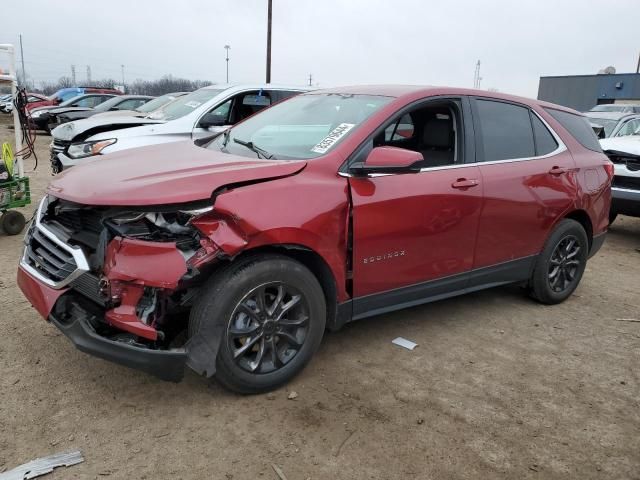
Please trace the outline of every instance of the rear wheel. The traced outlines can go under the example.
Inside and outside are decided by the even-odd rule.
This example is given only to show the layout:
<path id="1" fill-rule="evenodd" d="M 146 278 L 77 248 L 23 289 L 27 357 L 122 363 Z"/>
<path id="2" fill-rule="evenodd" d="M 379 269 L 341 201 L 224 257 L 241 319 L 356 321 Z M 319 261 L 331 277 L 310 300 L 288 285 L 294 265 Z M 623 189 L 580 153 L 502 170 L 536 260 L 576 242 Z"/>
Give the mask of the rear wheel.
<path id="1" fill-rule="evenodd" d="M 531 293 L 533 297 L 542 303 L 549 304 L 557 304 L 567 299 L 577 287 L 584 272 L 588 255 L 589 242 L 585 231 L 581 224 L 571 219 L 564 219 L 556 227 L 548 239 L 543 250 L 538 257 L 530 283 Z"/>
<path id="2" fill-rule="evenodd" d="M 17 211 L 13 210 L 7 210 L 2 216 L 0 222 L 4 231 L 9 235 L 16 235 L 20 233 L 25 228 L 26 220 L 23 214 Z"/>
<path id="3" fill-rule="evenodd" d="M 229 389 L 243 394 L 264 392 L 277 388 L 291 379 L 305 367 L 320 344 L 324 331 L 326 319 L 326 307 L 323 291 L 317 279 L 305 266 L 285 256 L 269 255 L 235 266 L 231 266 L 210 280 L 192 311 L 190 322 L 190 334 L 194 335 L 205 322 L 223 322 L 223 333 L 217 354 L 215 379 Z"/>

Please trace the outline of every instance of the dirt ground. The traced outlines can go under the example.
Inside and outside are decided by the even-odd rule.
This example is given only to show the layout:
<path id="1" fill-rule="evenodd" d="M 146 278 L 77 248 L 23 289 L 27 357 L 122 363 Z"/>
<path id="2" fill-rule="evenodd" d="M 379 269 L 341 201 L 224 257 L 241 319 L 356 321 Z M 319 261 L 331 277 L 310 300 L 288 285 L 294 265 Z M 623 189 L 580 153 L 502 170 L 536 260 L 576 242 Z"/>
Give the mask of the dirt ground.
<path id="1" fill-rule="evenodd" d="M 57 472 L 45 478 L 182 479 L 278 479 L 273 463 L 290 479 L 492 479 L 640 479 L 640 290 L 640 219 L 622 217 L 615 223 L 601 252 L 591 260 L 577 293 L 561 306 L 545 307 L 530 301 L 518 287 L 499 288 L 357 322 L 334 334 L 326 333 L 321 349 L 306 370 L 287 387 L 268 395 L 238 397 L 189 373 L 181 384 L 164 383 L 147 375 L 81 354 L 65 337 L 39 317 L 19 292 L 14 279 L 23 237 L 0 236 L 0 472 L 38 457 L 72 449 L 82 449 L 86 462 Z M 27 164 L 36 203 L 49 179 L 48 136 L 38 136 L 39 167 L 34 173 L 31 159 Z M 413 352 L 390 344 L 399 335 L 419 343 Z M 12 138 L 7 126 L 0 126 L 0 141 Z"/>

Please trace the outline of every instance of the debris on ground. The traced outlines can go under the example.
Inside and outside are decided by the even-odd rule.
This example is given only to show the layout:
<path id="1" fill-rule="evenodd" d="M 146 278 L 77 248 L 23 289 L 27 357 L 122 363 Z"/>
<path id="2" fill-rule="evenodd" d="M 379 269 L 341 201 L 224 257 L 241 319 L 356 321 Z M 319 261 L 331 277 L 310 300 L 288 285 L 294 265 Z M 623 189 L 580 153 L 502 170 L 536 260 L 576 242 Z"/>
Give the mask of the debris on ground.
<path id="1" fill-rule="evenodd" d="M 295 391 L 293 391 L 289 393 L 287 397 L 289 400 L 293 400 L 297 398 L 299 396 L 297 392 Z"/>
<path id="2" fill-rule="evenodd" d="M 409 350 L 413 350 L 418 344 L 406 339 L 402 337 L 398 337 L 393 340 L 392 341 L 393 344 L 403 347 Z"/>
<path id="3" fill-rule="evenodd" d="M 69 467 L 81 463 L 84 459 L 80 451 L 72 451 L 52 455 L 45 457 L 39 458 L 19 466 L 9 471 L 0 474 L 0 480 L 27 480 L 50 473 L 57 467 Z"/>
<path id="4" fill-rule="evenodd" d="M 287 478 L 281 469 L 276 465 L 272 463 L 271 465 L 274 471 L 279 478 L 281 480 L 287 480 Z"/>
<path id="5" fill-rule="evenodd" d="M 640 319 L 632 318 L 619 318 L 615 320 L 621 322 L 629 322 L 636 323 L 640 323 Z"/>

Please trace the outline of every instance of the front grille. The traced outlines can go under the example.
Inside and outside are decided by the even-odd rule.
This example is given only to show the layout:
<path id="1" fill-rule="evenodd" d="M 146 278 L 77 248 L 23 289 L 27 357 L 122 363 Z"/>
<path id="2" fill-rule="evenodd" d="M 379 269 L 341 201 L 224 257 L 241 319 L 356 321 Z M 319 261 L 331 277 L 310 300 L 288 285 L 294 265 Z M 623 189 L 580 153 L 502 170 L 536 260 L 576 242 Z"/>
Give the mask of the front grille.
<path id="1" fill-rule="evenodd" d="M 102 217 L 99 211 L 95 209 L 74 209 L 72 210 L 64 210 L 56 214 L 52 219 L 53 220 L 72 232 L 90 232 L 96 234 L 100 234 L 102 228 Z"/>
<path id="2" fill-rule="evenodd" d="M 39 228 L 35 227 L 29 231 L 25 240 L 26 244 L 24 259 L 27 263 L 31 267 L 47 278 L 56 283 L 62 282 L 78 268 L 73 255 L 48 237 Z"/>
<path id="3" fill-rule="evenodd" d="M 615 175 L 612 184 L 613 187 L 628 189 L 636 190 L 640 190 L 640 177 L 619 176 Z"/>
<path id="4" fill-rule="evenodd" d="M 76 291 L 91 300 L 102 306 L 105 306 L 105 299 L 100 293 L 100 281 L 97 276 L 87 272 L 81 275 L 72 281 L 70 285 L 72 289 Z"/>
<path id="5" fill-rule="evenodd" d="M 52 143 L 51 144 L 51 151 L 52 155 L 55 154 L 61 153 L 65 151 L 71 143 L 70 141 L 65 141 L 57 139 L 54 139 Z"/>

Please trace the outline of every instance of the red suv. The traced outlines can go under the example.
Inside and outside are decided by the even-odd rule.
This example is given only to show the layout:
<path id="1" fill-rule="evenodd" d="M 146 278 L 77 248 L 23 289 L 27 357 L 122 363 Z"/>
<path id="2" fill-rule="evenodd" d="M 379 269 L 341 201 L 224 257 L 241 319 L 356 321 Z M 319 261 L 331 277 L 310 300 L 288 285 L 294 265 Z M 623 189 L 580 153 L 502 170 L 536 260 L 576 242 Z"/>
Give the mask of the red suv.
<path id="1" fill-rule="evenodd" d="M 80 350 L 172 380 L 181 379 L 185 365 L 237 392 L 263 392 L 283 384 L 302 369 L 319 346 L 325 329 L 337 330 L 347 322 L 464 293 L 510 283 L 521 283 L 541 303 L 554 304 L 569 298 L 582 277 L 588 258 L 602 246 L 607 228 L 613 166 L 600 149 L 597 138 L 582 114 L 556 105 L 489 92 L 448 88 L 390 87 L 369 86 L 317 91 L 294 97 L 245 120 L 206 143 L 177 142 L 121 151 L 78 167 L 53 180 L 29 230 L 17 282 L 37 311 L 57 326 Z"/>

